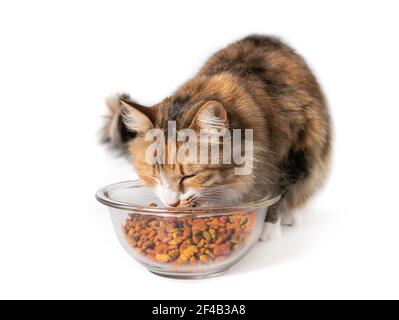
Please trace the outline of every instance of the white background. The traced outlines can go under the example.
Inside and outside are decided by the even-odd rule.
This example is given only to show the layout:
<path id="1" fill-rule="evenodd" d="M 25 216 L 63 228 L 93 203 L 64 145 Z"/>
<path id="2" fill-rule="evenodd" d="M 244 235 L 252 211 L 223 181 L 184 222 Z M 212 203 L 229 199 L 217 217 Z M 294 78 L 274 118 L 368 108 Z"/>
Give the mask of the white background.
<path id="1" fill-rule="evenodd" d="M 399 106 L 398 101 L 398 1 L 392 1 L 184 1 L 109 1 L 16 1 L 0 3 L 0 137 L 1 141 L 0 192 L 0 298 L 166 298 L 177 299 L 216 298 L 220 299 L 317 298 L 399 298 L 399 212 L 397 203 Z M 126 91 L 143 104 L 156 103 L 193 75 L 212 52 L 250 33 L 263 33 L 279 35 L 304 55 L 318 76 L 328 98 L 334 122 L 335 138 L 334 164 L 328 184 L 303 212 L 306 216 L 304 227 L 286 230 L 280 241 L 258 244 L 248 256 L 222 277 L 200 281 L 173 281 L 153 276 L 131 258 L 118 243 L 106 208 L 94 200 L 94 192 L 103 185 L 136 177 L 125 159 L 116 158 L 98 143 L 98 133 L 105 108 L 103 101 L 110 93 Z"/>

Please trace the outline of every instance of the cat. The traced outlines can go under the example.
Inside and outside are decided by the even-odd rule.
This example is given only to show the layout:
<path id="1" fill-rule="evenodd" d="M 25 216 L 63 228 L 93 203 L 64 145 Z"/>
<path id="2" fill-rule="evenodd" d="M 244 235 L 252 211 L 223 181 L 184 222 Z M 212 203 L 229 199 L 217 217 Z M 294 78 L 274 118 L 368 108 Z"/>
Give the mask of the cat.
<path id="1" fill-rule="evenodd" d="M 332 145 L 332 133 L 330 117 L 324 96 L 316 79 L 302 57 L 280 39 L 271 36 L 251 35 L 229 45 L 209 58 L 195 77 L 184 84 L 171 95 L 152 107 L 146 107 L 138 104 L 127 95 L 115 96 L 107 101 L 110 113 L 103 129 L 103 141 L 125 151 L 134 164 L 137 174 L 144 185 L 152 187 L 167 206 L 186 206 L 195 205 L 204 206 L 237 203 L 261 194 L 281 194 L 282 199 L 269 209 L 261 237 L 262 241 L 277 238 L 281 232 L 281 225 L 293 225 L 297 219 L 294 212 L 306 203 L 322 185 L 326 178 L 330 164 Z M 230 132 L 234 129 L 253 129 L 253 164 L 251 173 L 246 175 L 235 175 L 235 165 L 227 164 L 151 164 L 146 161 L 145 152 L 151 142 L 144 138 L 148 130 L 157 128 L 165 131 L 170 121 L 176 121 L 176 130 L 191 128 L 199 135 L 200 129 L 216 129 Z M 175 143 L 175 151 L 182 145 Z M 165 144 L 174 144 L 170 139 Z"/>

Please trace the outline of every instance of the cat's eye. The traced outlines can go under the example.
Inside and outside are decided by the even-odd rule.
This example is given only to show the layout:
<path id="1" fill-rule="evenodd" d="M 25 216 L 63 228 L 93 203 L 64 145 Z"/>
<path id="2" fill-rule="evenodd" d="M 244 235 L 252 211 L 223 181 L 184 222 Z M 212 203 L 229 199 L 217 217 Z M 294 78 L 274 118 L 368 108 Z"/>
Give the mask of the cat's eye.
<path id="1" fill-rule="evenodd" d="M 180 185 L 181 184 L 186 180 L 195 176 L 197 174 L 190 174 L 192 175 L 187 175 L 182 177 L 180 181 Z"/>

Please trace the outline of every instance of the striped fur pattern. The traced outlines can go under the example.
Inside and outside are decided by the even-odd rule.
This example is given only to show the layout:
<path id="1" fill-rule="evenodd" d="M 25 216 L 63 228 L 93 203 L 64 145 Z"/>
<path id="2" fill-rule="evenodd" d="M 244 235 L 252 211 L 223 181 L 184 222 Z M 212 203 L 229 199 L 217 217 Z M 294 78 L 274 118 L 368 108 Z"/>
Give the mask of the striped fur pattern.
<path id="1" fill-rule="evenodd" d="M 319 84 L 301 56 L 277 38 L 266 36 L 252 35 L 234 43 L 215 53 L 204 65 L 195 76 L 158 104 L 147 108 L 137 104 L 126 95 L 118 96 L 108 101 L 110 112 L 104 131 L 104 141 L 108 141 L 115 147 L 123 149 L 133 161 L 141 181 L 153 188 L 172 205 L 207 205 L 246 201 L 252 196 L 281 193 L 284 198 L 271 209 L 267 218 L 268 222 L 289 221 L 291 211 L 300 207 L 320 188 L 326 177 L 330 161 L 332 137 L 329 113 Z M 144 139 L 145 130 L 153 127 L 166 130 L 168 121 L 176 121 L 178 130 L 186 128 L 199 128 L 203 126 L 225 127 L 229 130 L 236 129 L 254 129 L 255 155 L 254 170 L 250 176 L 235 176 L 232 165 L 148 165 L 144 159 L 144 151 L 148 144 Z"/>

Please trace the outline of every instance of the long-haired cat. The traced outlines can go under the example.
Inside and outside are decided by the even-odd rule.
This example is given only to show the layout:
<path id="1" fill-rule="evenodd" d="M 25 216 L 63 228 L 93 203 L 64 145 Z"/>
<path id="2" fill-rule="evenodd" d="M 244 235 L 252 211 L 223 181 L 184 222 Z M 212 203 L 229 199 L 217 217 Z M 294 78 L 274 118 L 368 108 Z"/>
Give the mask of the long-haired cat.
<path id="1" fill-rule="evenodd" d="M 331 132 L 329 116 L 325 100 L 316 79 L 301 56 L 281 41 L 273 37 L 253 35 L 236 42 L 217 52 L 207 61 L 196 76 L 184 84 L 173 94 L 152 107 L 141 106 L 125 95 L 115 97 L 106 102 L 111 112 L 104 128 L 104 141 L 115 147 L 124 149 L 131 159 L 139 177 L 145 185 L 153 187 L 165 204 L 170 206 L 187 205 L 209 205 L 243 201 L 250 196 L 266 194 L 282 194 L 282 199 L 269 210 L 261 239 L 266 240 L 280 235 L 280 224 L 293 224 L 293 211 L 304 205 L 323 183 L 328 170 L 331 151 Z M 152 164 L 145 160 L 145 151 L 150 142 L 145 139 L 145 132 L 155 128 L 166 130 L 169 121 L 175 121 L 177 130 L 190 128 L 199 134 L 200 129 L 253 129 L 254 159 L 252 173 L 247 175 L 236 175 L 232 164 L 202 164 L 198 163 L 165 165 Z M 176 144 L 176 150 L 181 146 Z"/>

